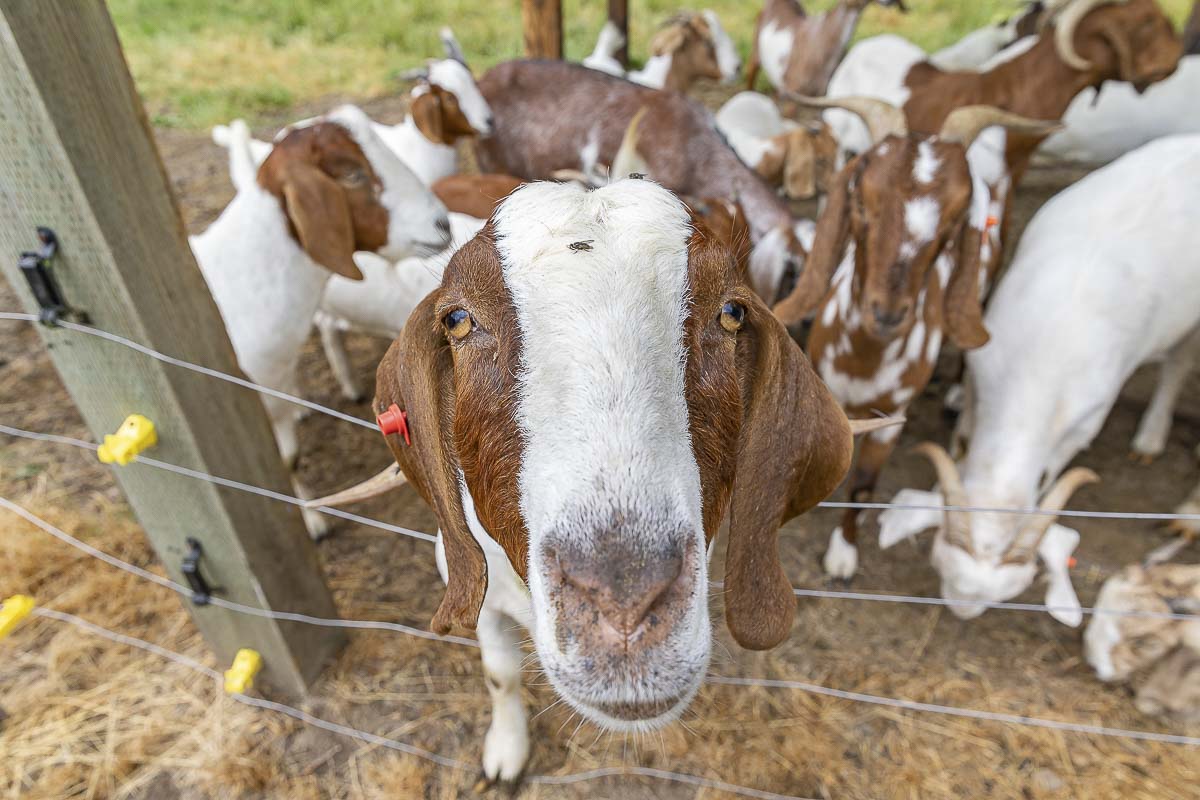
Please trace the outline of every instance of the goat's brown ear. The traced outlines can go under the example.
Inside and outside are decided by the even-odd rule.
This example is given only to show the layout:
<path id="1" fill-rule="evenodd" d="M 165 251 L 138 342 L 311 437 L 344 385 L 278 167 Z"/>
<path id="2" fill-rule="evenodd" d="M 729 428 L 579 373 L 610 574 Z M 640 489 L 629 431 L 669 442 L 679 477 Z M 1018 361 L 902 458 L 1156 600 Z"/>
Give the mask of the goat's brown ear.
<path id="1" fill-rule="evenodd" d="M 987 343 L 990 337 L 983 323 L 983 313 L 980 296 L 981 250 L 985 232 L 966 223 L 961 231 L 958 244 L 957 265 L 944 294 L 943 303 L 943 314 L 947 336 L 960 348 L 966 350 L 980 347 Z"/>
<path id="2" fill-rule="evenodd" d="M 448 145 L 453 143 L 447 140 L 442 102 L 437 89 L 431 86 L 428 91 L 416 97 L 411 103 L 410 112 L 419 131 L 429 140 L 436 143 Z"/>
<path id="3" fill-rule="evenodd" d="M 823 383 L 817 377 L 805 355 L 763 303 L 756 298 L 747 303 L 746 324 L 738 334 L 737 359 L 742 388 L 743 416 L 732 496 L 725 577 L 726 620 L 734 638 L 745 648 L 762 650 L 778 645 L 789 634 L 797 602 L 778 556 L 778 530 L 784 522 L 816 505 L 834 490 L 848 471 L 853 453 L 853 439 L 846 415 Z"/>
<path id="4" fill-rule="evenodd" d="M 774 307 L 774 314 L 790 329 L 794 329 L 814 310 L 827 293 L 834 274 L 844 254 L 850 230 L 850 184 L 856 175 L 860 161 L 856 158 L 847 164 L 834 180 L 826 200 L 826 205 L 818 220 L 813 245 L 796 285 L 788 296 Z"/>
<path id="5" fill-rule="evenodd" d="M 448 574 L 447 588 L 430 626 L 436 633 L 447 634 L 455 624 L 470 629 L 475 627 L 487 587 L 487 569 L 482 549 L 471 533 L 463 511 L 457 451 L 454 444 L 453 423 L 455 394 L 452 355 L 433 315 L 438 295 L 435 291 L 417 306 L 406 323 L 401 335 L 391 346 L 378 367 L 375 410 L 382 415 L 393 403 L 407 414 L 406 422 L 410 446 L 399 432 L 385 438 L 404 474 L 437 515 L 445 549 Z"/>
<path id="6" fill-rule="evenodd" d="M 363 276 L 354 262 L 355 240 L 350 208 L 344 191 L 335 181 L 314 165 L 299 161 L 291 161 L 284 169 L 281 189 L 284 209 L 294 228 L 301 245 L 313 260 L 337 274 L 353 280 L 362 280 Z"/>
<path id="7" fill-rule="evenodd" d="M 675 51 L 682 47 L 685 41 L 687 31 L 683 24 L 673 23 L 659 31 L 653 38 L 650 45 L 651 54 L 658 57 Z"/>

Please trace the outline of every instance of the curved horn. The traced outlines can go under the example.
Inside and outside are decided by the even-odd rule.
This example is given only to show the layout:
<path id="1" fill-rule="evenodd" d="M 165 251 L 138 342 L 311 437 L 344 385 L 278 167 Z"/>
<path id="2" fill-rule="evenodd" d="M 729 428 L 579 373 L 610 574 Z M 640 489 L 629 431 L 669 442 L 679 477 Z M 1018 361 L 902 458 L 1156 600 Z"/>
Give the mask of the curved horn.
<path id="1" fill-rule="evenodd" d="M 906 117 L 902 109 L 880 99 L 862 96 L 851 96 L 835 98 L 820 98 L 784 92 L 784 97 L 806 106 L 820 108 L 838 108 L 858 115 L 866 125 L 870 133 L 874 145 L 891 135 L 903 137 L 908 135 L 908 126 Z"/>
<path id="2" fill-rule="evenodd" d="M 1063 6 L 1055 22 L 1055 37 L 1056 49 L 1060 58 L 1067 64 L 1076 70 L 1085 71 L 1092 69 L 1092 65 L 1075 50 L 1074 38 L 1077 27 L 1090 12 L 1099 6 L 1116 3 L 1123 3 L 1129 0 L 1077 0 Z"/>
<path id="3" fill-rule="evenodd" d="M 467 66 L 466 57 L 451 28 L 447 26 L 440 29 L 439 34 L 440 39 L 447 58 L 458 62 L 464 66 Z"/>
<path id="4" fill-rule="evenodd" d="M 1070 470 L 1060 476 L 1043 497 L 1038 509 L 1047 512 L 1058 512 L 1062 510 L 1074 492 L 1083 486 L 1099 481 L 1099 476 L 1089 468 L 1078 467 Z M 1048 513 L 1039 516 L 1016 538 L 1005 554 L 1003 561 L 1007 563 L 1021 563 L 1031 561 L 1046 534 L 1057 519 L 1057 514 Z"/>
<path id="5" fill-rule="evenodd" d="M 955 109 L 947 116 L 939 133 L 939 138 L 949 142 L 957 142 L 962 144 L 964 148 L 969 148 L 978 135 L 985 129 L 992 126 L 1001 126 L 1016 132 L 1032 135 L 1048 135 L 1062 128 L 1058 121 L 1039 120 L 1026 117 L 991 106 L 983 105 L 973 105 Z"/>
<path id="6" fill-rule="evenodd" d="M 933 442 L 924 442 L 914 448 L 914 452 L 925 456 L 931 463 L 935 470 L 943 495 L 945 505 L 961 507 L 968 505 L 968 499 L 955 463 L 946 450 Z M 947 543 L 958 547 L 974 557 L 974 552 L 970 531 L 970 519 L 969 512 L 944 510 L 944 530 Z"/>
<path id="7" fill-rule="evenodd" d="M 360 483 L 331 495 L 316 499 L 305 501 L 302 507 L 310 509 L 325 506 L 335 507 L 365 500 L 382 494 L 406 483 L 407 479 L 397 463 L 393 463 L 376 475 Z"/>

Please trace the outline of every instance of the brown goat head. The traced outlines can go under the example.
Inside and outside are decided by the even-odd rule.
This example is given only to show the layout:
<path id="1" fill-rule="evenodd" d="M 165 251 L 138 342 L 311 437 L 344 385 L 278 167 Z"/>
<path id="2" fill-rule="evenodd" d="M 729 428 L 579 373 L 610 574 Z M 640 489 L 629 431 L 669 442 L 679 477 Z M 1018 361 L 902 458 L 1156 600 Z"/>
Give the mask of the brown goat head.
<path id="1" fill-rule="evenodd" d="M 1050 3 L 1042 24 L 1053 25 L 1058 54 L 1069 66 L 1081 71 L 1098 71 L 1131 84 L 1140 92 L 1173 74 L 1183 51 L 1181 41 L 1174 28 L 1155 0 L 1066 0 L 1066 2 Z"/>

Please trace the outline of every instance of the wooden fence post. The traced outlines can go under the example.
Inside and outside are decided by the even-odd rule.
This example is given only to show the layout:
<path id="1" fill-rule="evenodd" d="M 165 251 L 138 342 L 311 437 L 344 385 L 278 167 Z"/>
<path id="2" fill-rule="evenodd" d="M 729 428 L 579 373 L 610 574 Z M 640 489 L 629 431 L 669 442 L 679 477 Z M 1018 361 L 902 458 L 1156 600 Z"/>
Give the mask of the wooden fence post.
<path id="1" fill-rule="evenodd" d="M 628 47 L 629 43 L 629 34 L 627 0 L 608 0 L 608 18 L 624 37 L 624 43 L 614 56 L 627 71 L 629 67 Z"/>
<path id="2" fill-rule="evenodd" d="M 151 132 L 104 4 L 6 0 L 0 5 L 0 268 L 30 311 L 38 309 L 16 267 L 20 251 L 37 249 L 35 225 L 54 229 L 61 249 L 53 268 L 69 303 L 88 314 L 92 324 L 188 361 L 237 374 L 236 360 L 218 311 L 192 255 Z M 43 328 L 41 332 L 59 373 L 95 437 L 115 431 L 128 413 L 143 413 L 157 425 L 159 444 L 148 454 L 190 468 L 291 494 L 291 488 L 259 397 L 251 391 L 155 361 L 122 346 L 61 329 Z M 203 543 L 202 569 L 220 596 L 252 606 L 332 618 L 337 614 L 298 510 L 288 505 L 135 464 L 116 469 L 116 477 L 170 576 L 180 583 L 186 536 Z M 285 695 L 300 696 L 344 641 L 339 630 L 244 615 L 208 606 L 196 607 L 185 601 L 200 630 L 226 665 L 241 646 L 259 650 L 264 660 L 263 680 Z"/>
<path id="3" fill-rule="evenodd" d="M 530 58 L 561 59 L 563 55 L 563 36 L 561 0 L 522 0 L 522 14 L 524 33 L 525 54 Z"/>

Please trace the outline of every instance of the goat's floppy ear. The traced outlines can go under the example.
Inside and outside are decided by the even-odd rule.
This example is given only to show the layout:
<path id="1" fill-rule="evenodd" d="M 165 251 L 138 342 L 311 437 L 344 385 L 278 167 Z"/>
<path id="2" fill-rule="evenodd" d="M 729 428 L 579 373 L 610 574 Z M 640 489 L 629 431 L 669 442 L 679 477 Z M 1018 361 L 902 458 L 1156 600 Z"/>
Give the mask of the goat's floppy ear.
<path id="1" fill-rule="evenodd" d="M 978 348 L 987 343 L 990 337 L 983 323 L 983 314 L 980 296 L 981 250 L 985 232 L 969 224 L 964 224 L 958 240 L 957 266 L 944 293 L 943 310 L 946 331 L 950 339 L 963 350 Z"/>
<path id="2" fill-rule="evenodd" d="M 284 209 L 294 228 L 301 245 L 313 260 L 337 274 L 353 280 L 362 280 L 363 276 L 354 262 L 355 242 L 350 207 L 344 191 L 335 181 L 314 165 L 300 161 L 292 161 L 285 166 L 281 186 Z"/>
<path id="3" fill-rule="evenodd" d="M 487 586 L 487 571 L 483 551 L 469 530 L 462 505 L 458 456 L 454 443 L 453 422 L 455 392 L 450 349 L 433 316 L 438 293 L 434 292 L 419 304 L 408 319 L 401 335 L 389 348 L 377 371 L 376 411 L 383 414 L 393 403 L 406 412 L 410 446 L 399 433 L 386 436 L 387 443 L 407 478 L 436 513 L 443 540 L 448 571 L 447 588 L 431 624 L 434 631 L 445 635 L 456 624 L 470 629 L 475 626 Z"/>
<path id="4" fill-rule="evenodd" d="M 775 646 L 789 634 L 795 611 L 796 598 L 779 560 L 777 541 L 779 528 L 787 520 L 815 506 L 837 487 L 849 468 L 853 451 L 852 431 L 843 411 L 813 370 L 807 358 L 763 303 L 755 298 L 746 303 L 747 322 L 738 336 L 737 359 L 742 388 L 743 417 L 733 486 L 725 578 L 726 619 L 733 637 L 745 648 L 762 650 Z"/>
<path id="5" fill-rule="evenodd" d="M 413 99 L 409 110 L 420 133 L 432 142 L 442 144 L 451 144 L 447 139 L 445 131 L 445 123 L 442 102 L 436 88 L 430 85 L 429 90 Z"/>
<path id="6" fill-rule="evenodd" d="M 826 205 L 818 220 L 813 245 L 797 283 L 791 293 L 774 307 L 774 314 L 790 329 L 796 328 L 809 313 L 813 311 L 827 293 L 836 268 L 842 260 L 850 230 L 850 182 L 854 180 L 861 162 L 860 157 L 848 163 L 836 177 L 827 196 Z"/>
<path id="7" fill-rule="evenodd" d="M 674 52 L 683 46 L 686 36 L 685 25 L 675 23 L 669 25 L 658 32 L 651 41 L 650 48 L 652 55 L 659 56 Z"/>

